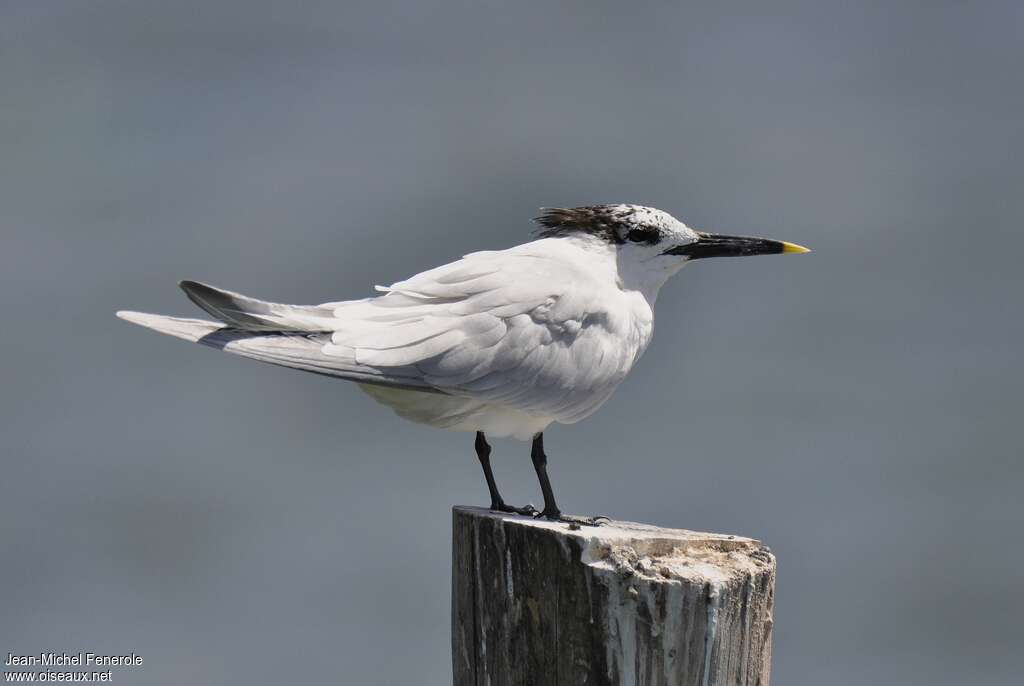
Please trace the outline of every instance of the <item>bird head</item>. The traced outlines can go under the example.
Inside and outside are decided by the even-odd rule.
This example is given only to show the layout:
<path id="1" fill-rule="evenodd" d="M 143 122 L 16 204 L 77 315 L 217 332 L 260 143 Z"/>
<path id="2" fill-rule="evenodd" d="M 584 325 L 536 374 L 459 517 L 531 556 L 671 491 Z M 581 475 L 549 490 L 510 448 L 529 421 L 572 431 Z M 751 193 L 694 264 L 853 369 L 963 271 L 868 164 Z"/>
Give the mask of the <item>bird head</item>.
<path id="1" fill-rule="evenodd" d="M 710 233 L 694 230 L 664 211 L 643 206 L 624 204 L 615 204 L 567 208 L 547 208 L 535 221 L 541 226 L 540 237 L 558 237 L 578 235 L 587 235 L 615 246 L 620 260 L 636 265 L 645 264 L 649 269 L 674 271 L 690 261 L 712 257 L 726 257 L 809 252 L 807 248 L 792 243 L 764 238 Z"/>

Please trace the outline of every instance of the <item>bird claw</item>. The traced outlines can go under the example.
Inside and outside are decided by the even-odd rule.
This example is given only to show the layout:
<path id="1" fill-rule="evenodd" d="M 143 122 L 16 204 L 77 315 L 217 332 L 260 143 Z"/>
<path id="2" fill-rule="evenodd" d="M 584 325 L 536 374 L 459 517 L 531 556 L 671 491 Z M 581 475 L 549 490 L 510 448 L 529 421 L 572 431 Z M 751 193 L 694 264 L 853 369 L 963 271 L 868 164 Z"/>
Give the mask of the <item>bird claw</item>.
<path id="1" fill-rule="evenodd" d="M 568 524 L 571 530 L 578 530 L 584 526 L 601 526 L 612 521 L 609 517 L 602 515 L 591 517 L 584 517 L 562 514 L 558 511 L 551 511 L 545 510 L 534 515 L 535 518 L 543 518 L 549 520 Z"/>
<path id="2" fill-rule="evenodd" d="M 492 503 L 490 508 L 492 511 L 536 517 L 538 512 L 535 507 L 531 504 L 521 507 L 509 506 L 502 502 L 497 503 Z"/>

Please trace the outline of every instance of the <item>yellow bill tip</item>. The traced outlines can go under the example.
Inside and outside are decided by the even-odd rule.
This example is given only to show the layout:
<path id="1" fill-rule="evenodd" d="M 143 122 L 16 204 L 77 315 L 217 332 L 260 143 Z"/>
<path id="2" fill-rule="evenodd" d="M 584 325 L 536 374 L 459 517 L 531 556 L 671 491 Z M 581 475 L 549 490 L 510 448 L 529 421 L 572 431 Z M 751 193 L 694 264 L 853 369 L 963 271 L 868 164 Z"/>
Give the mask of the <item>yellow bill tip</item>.
<path id="1" fill-rule="evenodd" d="M 800 245 L 788 242 L 782 242 L 783 248 L 782 252 L 785 253 L 795 253 L 795 254 L 812 252 L 810 249 Z"/>

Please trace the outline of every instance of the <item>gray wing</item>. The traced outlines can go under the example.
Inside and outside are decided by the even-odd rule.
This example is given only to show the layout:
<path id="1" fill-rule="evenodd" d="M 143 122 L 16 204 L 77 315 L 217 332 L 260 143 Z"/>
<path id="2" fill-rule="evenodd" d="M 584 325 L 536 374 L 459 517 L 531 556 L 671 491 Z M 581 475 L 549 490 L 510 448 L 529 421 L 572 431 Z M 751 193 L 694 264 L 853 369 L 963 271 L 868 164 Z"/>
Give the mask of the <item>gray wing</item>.
<path id="1" fill-rule="evenodd" d="M 260 300 L 198 282 L 185 280 L 178 283 L 191 301 L 221 322 L 247 331 L 292 332 L 330 331 L 333 327 L 333 312 L 328 308 L 274 303 Z"/>
<path id="2" fill-rule="evenodd" d="M 390 286 L 381 297 L 308 306 L 268 303 L 193 282 L 183 282 L 182 287 L 195 303 L 227 324 L 136 313 L 118 313 L 122 318 L 168 334 L 269 363 L 369 384 L 466 396 L 572 422 L 590 414 L 607 398 L 643 350 L 634 323 L 606 307 L 608 296 L 586 271 L 550 254 L 558 247 L 537 242 L 498 252 L 479 252 Z"/>
<path id="3" fill-rule="evenodd" d="M 389 286 L 385 296 L 360 302 L 332 304 L 338 324 L 324 352 L 380 370 L 416 369 L 425 383 L 454 395 L 466 396 L 571 423 L 588 415 L 604 402 L 644 348 L 632 320 L 607 307 L 610 289 L 570 261 L 552 254 L 556 246 L 528 244 L 505 251 L 473 253 L 458 261 Z"/>

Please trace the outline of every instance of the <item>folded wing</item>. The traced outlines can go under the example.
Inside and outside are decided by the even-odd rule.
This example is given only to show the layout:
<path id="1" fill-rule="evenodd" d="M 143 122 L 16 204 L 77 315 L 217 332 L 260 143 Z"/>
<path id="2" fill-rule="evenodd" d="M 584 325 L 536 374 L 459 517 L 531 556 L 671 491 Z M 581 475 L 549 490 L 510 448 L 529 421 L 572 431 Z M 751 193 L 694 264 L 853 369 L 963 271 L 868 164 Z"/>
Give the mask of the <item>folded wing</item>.
<path id="1" fill-rule="evenodd" d="M 195 282 L 182 282 L 182 287 L 194 302 L 221 321 L 216 322 L 125 312 L 121 317 L 155 330 L 265 362 L 380 386 L 449 394 L 505 406 L 568 423 L 586 417 L 604 401 L 628 371 L 643 347 L 635 323 L 606 301 L 616 294 L 581 268 L 546 251 L 534 251 L 529 244 L 505 251 L 476 253 L 384 288 L 380 297 L 310 306 L 297 306 L 265 302 Z"/>
<path id="2" fill-rule="evenodd" d="M 637 349 L 622 342 L 631 335 L 629 322 L 614 319 L 601 299 L 601 286 L 591 276 L 565 262 L 553 263 L 549 257 L 513 251 L 473 253 L 458 261 L 389 286 L 384 296 L 363 301 L 321 305 L 333 308 L 337 324 L 324 353 L 384 372 L 393 369 L 415 369 L 423 382 L 447 393 L 468 396 L 571 422 L 586 416 L 605 400 L 636 359 Z"/>

